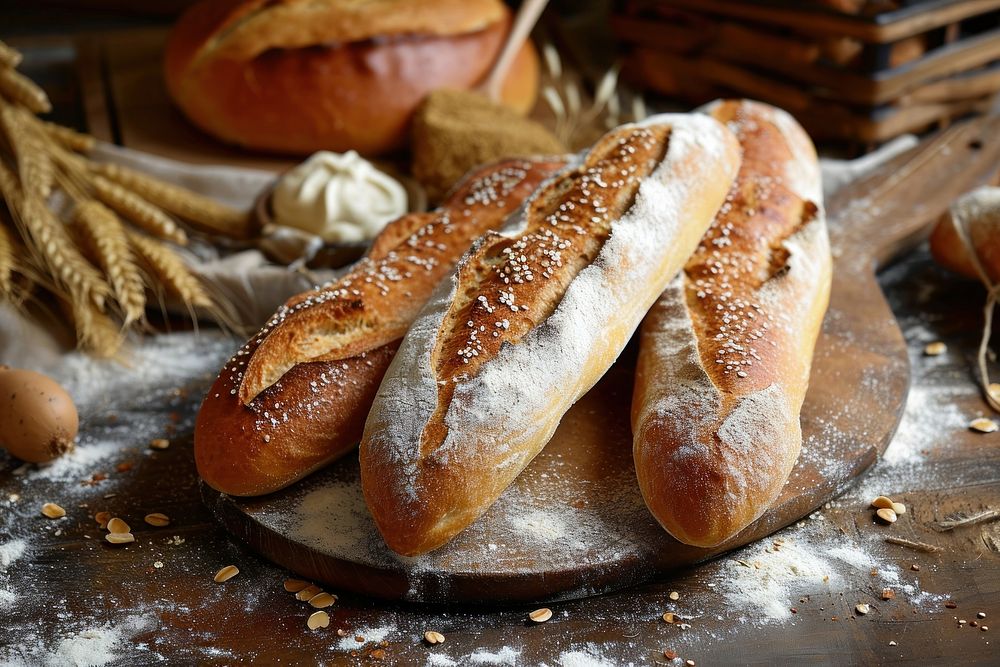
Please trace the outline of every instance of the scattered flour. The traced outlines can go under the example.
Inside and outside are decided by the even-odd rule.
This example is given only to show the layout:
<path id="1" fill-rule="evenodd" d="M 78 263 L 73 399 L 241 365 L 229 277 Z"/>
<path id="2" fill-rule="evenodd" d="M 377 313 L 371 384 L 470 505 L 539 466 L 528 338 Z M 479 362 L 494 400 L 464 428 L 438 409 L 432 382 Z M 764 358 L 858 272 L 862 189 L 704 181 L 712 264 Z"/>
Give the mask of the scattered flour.
<path id="1" fill-rule="evenodd" d="M 337 648 L 344 651 L 348 651 L 356 649 L 372 643 L 377 643 L 383 641 L 394 629 L 390 627 L 382 627 L 380 628 L 365 628 L 355 631 L 347 636 L 342 638 L 337 645 Z M 363 641 L 357 641 L 357 637 L 362 637 Z"/>
<path id="2" fill-rule="evenodd" d="M 139 634 L 152 630 L 157 624 L 156 616 L 148 614 L 131 614 L 118 623 L 109 623 L 68 632 L 49 649 L 45 648 L 45 642 L 38 637 L 33 637 L 36 641 L 23 641 L 19 646 L 0 653 L 0 663 L 6 667 L 24 667 L 42 665 L 49 667 L 100 667 L 119 660 L 128 660 L 127 655 L 135 646 L 133 639 Z"/>
<path id="3" fill-rule="evenodd" d="M 18 598 L 17 594 L 8 588 L 9 584 L 9 577 L 6 569 L 24 555 L 27 549 L 26 541 L 22 539 L 15 539 L 0 544 L 0 610 L 11 608 Z"/>
<path id="4" fill-rule="evenodd" d="M 556 663 L 561 667 L 625 667 L 620 664 L 603 657 L 599 647 L 593 644 L 587 644 L 586 646 L 561 653 Z"/>
<path id="5" fill-rule="evenodd" d="M 496 652 L 492 652 L 485 650 L 480 650 L 473 653 L 461 661 L 465 664 L 492 665 L 517 665 L 521 652 L 507 645 Z"/>
<path id="6" fill-rule="evenodd" d="M 444 654 L 429 654 L 426 664 L 426 667 L 453 667 L 459 664 L 457 661 Z"/>

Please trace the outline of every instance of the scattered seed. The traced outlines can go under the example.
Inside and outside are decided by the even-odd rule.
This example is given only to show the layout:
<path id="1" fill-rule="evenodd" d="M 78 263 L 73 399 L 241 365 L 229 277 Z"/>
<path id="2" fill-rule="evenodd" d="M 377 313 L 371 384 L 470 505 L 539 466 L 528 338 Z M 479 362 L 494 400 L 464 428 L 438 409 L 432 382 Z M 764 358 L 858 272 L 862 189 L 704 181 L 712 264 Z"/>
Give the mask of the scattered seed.
<path id="1" fill-rule="evenodd" d="M 53 519 L 63 518 L 66 514 L 65 509 L 54 503 L 44 503 L 41 509 L 42 514 L 47 517 Z"/>
<path id="2" fill-rule="evenodd" d="M 164 563 L 161 561 L 156 561 L 152 564 L 154 568 L 159 569 L 163 567 Z"/>
<path id="3" fill-rule="evenodd" d="M 438 632 L 429 630 L 424 633 L 424 638 L 427 643 L 431 645 L 439 644 L 445 642 L 445 636 Z"/>
<path id="4" fill-rule="evenodd" d="M 110 513 L 106 511 L 99 511 L 94 516 L 94 520 L 99 524 L 100 528 L 104 529 L 112 517 Z"/>
<path id="5" fill-rule="evenodd" d="M 669 599 L 675 601 L 679 600 L 680 595 L 677 591 L 673 591 L 668 595 Z"/>
<path id="6" fill-rule="evenodd" d="M 985 632 L 988 631 L 988 626 L 984 625 L 981 626 L 981 631 Z"/>
<path id="7" fill-rule="evenodd" d="M 947 348 L 945 343 L 938 341 L 927 344 L 924 349 L 924 354 L 927 356 L 938 356 L 946 352 Z"/>
<path id="8" fill-rule="evenodd" d="M 151 449 L 160 450 L 164 450 L 168 448 L 170 444 L 169 440 L 160 438 L 152 440 L 149 445 Z"/>
<path id="9" fill-rule="evenodd" d="M 325 628 L 329 626 L 330 622 L 330 618 L 327 612 L 321 610 L 313 613 L 307 618 L 307 627 L 311 630 L 315 630 L 319 628 Z"/>
<path id="10" fill-rule="evenodd" d="M 953 609 L 957 608 L 958 604 L 953 601 L 948 600 L 945 604 L 945 607 L 949 609 Z"/>
<path id="11" fill-rule="evenodd" d="M 136 537 L 131 533 L 112 533 L 105 535 L 106 541 L 112 544 L 122 544 L 134 542 Z"/>
<path id="12" fill-rule="evenodd" d="M 920 571 L 920 567 L 919 564 L 915 563 L 913 563 L 910 568 L 913 571 Z"/>
<path id="13" fill-rule="evenodd" d="M 665 658 L 669 660 L 673 660 L 677 658 L 678 656 L 676 652 L 672 650 L 666 649 L 663 654 Z"/>
<path id="14" fill-rule="evenodd" d="M 315 608 L 322 609 L 332 606 L 336 601 L 336 597 L 326 592 L 321 592 L 308 600 L 308 604 Z"/>
<path id="15" fill-rule="evenodd" d="M 315 585 L 310 585 L 296 593 L 296 599 L 302 601 L 307 601 L 318 594 L 322 592 L 322 589 Z"/>
<path id="16" fill-rule="evenodd" d="M 886 508 L 882 508 L 877 510 L 876 514 L 878 518 L 889 524 L 893 523 L 897 521 L 897 514 L 891 509 Z"/>
<path id="17" fill-rule="evenodd" d="M 674 613 L 670 612 L 665 612 L 662 617 L 665 622 L 671 624 L 676 623 L 677 617 Z"/>
<path id="18" fill-rule="evenodd" d="M 897 642 L 893 640 L 891 640 L 888 645 L 891 646 L 897 646 Z"/>
<path id="19" fill-rule="evenodd" d="M 974 620 L 969 623 L 970 628 L 971 627 L 977 627 L 978 625 L 977 621 Z"/>
<path id="20" fill-rule="evenodd" d="M 131 532 L 130 526 L 120 518 L 114 517 L 109 520 L 106 527 L 109 532 L 112 533 L 126 534 Z"/>
<path id="21" fill-rule="evenodd" d="M 685 661 L 685 665 L 688 667 L 695 667 L 696 664 L 694 660 L 690 659 L 689 659 Z"/>
<path id="22" fill-rule="evenodd" d="M 977 614 L 977 618 L 981 619 L 985 619 L 987 615 L 985 612 L 978 612 Z"/>
<path id="23" fill-rule="evenodd" d="M 967 620 L 963 619 L 959 619 L 958 621 L 958 625 L 961 626 L 967 624 Z"/>
<path id="24" fill-rule="evenodd" d="M 871 507 L 878 509 L 892 509 L 893 501 L 889 498 L 885 496 L 877 496 L 871 503 Z"/>
<path id="25" fill-rule="evenodd" d="M 171 521 L 167 515 L 160 513 L 151 513 L 146 515 L 144 519 L 147 524 L 156 527 L 164 527 L 169 525 Z"/>
<path id="26" fill-rule="evenodd" d="M 536 623 L 542 623 L 548 621 L 552 616 L 552 611 L 547 608 L 540 608 L 530 613 L 529 616 L 530 620 Z"/>
<path id="27" fill-rule="evenodd" d="M 295 579 L 289 579 L 284 581 L 284 590 L 293 593 L 297 593 L 310 585 L 308 582 Z"/>
<path id="28" fill-rule="evenodd" d="M 889 600 L 894 599 L 895 595 L 894 590 L 887 588 L 882 590 L 881 597 L 882 600 Z"/>
<path id="29" fill-rule="evenodd" d="M 855 610 L 858 615 L 867 615 L 870 611 L 870 606 L 865 603 L 860 603 L 855 606 Z"/>
<path id="30" fill-rule="evenodd" d="M 355 641 L 358 643 L 364 643 L 365 639 L 364 636 L 358 635 L 356 636 L 355 637 Z"/>
<path id="31" fill-rule="evenodd" d="M 231 579 L 239 573 L 239 569 L 233 565 L 227 565 L 219 570 L 214 577 L 214 581 L 217 583 L 222 583 Z"/>
<path id="32" fill-rule="evenodd" d="M 891 509 L 899 516 L 900 516 L 906 513 L 906 508 L 904 504 L 899 502 L 893 502 Z"/>
<path id="33" fill-rule="evenodd" d="M 376 649 L 369 654 L 372 659 L 379 660 L 384 659 L 386 654 L 385 650 L 381 649 Z"/>
<path id="34" fill-rule="evenodd" d="M 991 433 L 997 431 L 999 427 L 995 421 L 987 418 L 976 418 L 969 423 L 969 428 L 975 431 L 983 433 Z"/>

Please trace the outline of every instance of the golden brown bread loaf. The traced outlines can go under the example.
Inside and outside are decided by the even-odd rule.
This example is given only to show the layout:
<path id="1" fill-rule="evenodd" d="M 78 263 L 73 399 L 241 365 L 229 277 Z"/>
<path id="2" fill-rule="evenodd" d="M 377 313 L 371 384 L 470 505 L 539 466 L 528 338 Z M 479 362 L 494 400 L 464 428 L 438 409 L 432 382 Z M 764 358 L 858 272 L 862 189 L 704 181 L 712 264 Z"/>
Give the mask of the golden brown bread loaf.
<path id="1" fill-rule="evenodd" d="M 442 207 L 430 213 L 409 214 L 389 224 L 374 242 L 369 254 L 340 278 L 327 285 L 291 298 L 258 333 L 226 364 L 204 401 L 195 425 L 195 457 L 199 474 L 212 487 L 235 496 L 258 495 L 277 490 L 338 458 L 356 445 L 376 389 L 407 327 L 440 280 L 452 270 L 459 257 L 482 232 L 499 227 L 541 182 L 566 164 L 562 158 L 530 160 L 506 160 L 480 168 L 463 180 Z"/>
<path id="2" fill-rule="evenodd" d="M 979 267 L 987 274 L 987 284 L 1000 282 L 1000 187 L 983 186 L 959 198 L 940 219 L 930 236 L 930 249 L 935 260 L 944 267 L 973 279 L 982 280 Z"/>
<path id="3" fill-rule="evenodd" d="M 453 279 L 443 282 L 411 327 L 381 384 L 365 427 L 360 453 L 363 494 L 387 546 L 404 555 L 420 554 L 440 546 L 480 516 L 545 445 L 564 414 L 610 367 L 657 296 L 692 252 L 725 197 L 739 166 L 738 142 L 720 123 L 704 115 L 663 115 L 610 131 L 578 164 L 542 186 L 502 232 L 486 234 L 463 259 Z"/>
<path id="4" fill-rule="evenodd" d="M 218 139 L 248 147 L 286 153 L 310 153 L 321 149 L 378 154 L 402 146 L 413 110 L 427 93 L 438 88 L 470 88 L 479 82 L 492 66 L 509 28 L 510 13 L 500 0 L 205 0 L 191 7 L 175 25 L 166 47 L 165 76 L 171 96 L 192 122 Z M 528 40 L 513 65 L 503 90 L 504 101 L 524 113 L 534 104 L 538 80 L 538 63 L 535 51 Z"/>
<path id="5" fill-rule="evenodd" d="M 787 113 L 768 105 L 746 101 L 726 101 L 708 106 L 705 112 L 727 125 L 741 141 L 743 160 L 734 189 L 693 256 L 649 312 L 642 326 L 632 414 L 636 472 L 645 502 L 662 526 L 681 542 L 704 547 L 719 545 L 752 522 L 774 502 L 786 481 L 801 448 L 800 409 L 807 388 L 813 351 L 828 303 L 831 275 L 831 259 L 823 213 L 820 174 L 814 149 L 807 135 Z"/>

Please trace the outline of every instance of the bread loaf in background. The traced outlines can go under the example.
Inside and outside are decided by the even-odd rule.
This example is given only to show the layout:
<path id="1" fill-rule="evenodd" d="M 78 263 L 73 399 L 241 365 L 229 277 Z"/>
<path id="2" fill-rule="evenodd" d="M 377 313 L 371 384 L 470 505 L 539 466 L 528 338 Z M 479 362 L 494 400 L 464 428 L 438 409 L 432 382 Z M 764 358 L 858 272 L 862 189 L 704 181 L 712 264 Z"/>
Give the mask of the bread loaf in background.
<path id="1" fill-rule="evenodd" d="M 500 0 L 204 0 L 191 7 L 179 20 L 168 39 L 164 68 L 168 89 L 175 102 L 194 124 L 219 139 L 245 147 L 283 153 L 306 154 L 323 149 L 337 151 L 353 149 L 372 156 L 403 146 L 412 112 L 427 93 L 438 88 L 471 88 L 484 78 L 499 52 L 510 25 L 510 12 Z M 522 113 L 533 107 L 539 78 L 537 54 L 528 40 L 514 62 L 502 92 L 504 101 Z"/>
<path id="2" fill-rule="evenodd" d="M 729 127 L 741 141 L 743 160 L 734 189 L 683 271 L 661 295 L 642 324 L 632 415 L 635 467 L 644 500 L 660 524 L 679 541 L 708 548 L 729 539 L 761 515 L 778 498 L 801 448 L 800 409 L 807 389 L 813 351 L 828 303 L 831 277 L 831 258 L 823 212 L 820 173 L 813 145 L 801 127 L 784 111 L 758 102 L 726 101 L 712 104 L 703 111 Z"/>
<path id="3" fill-rule="evenodd" d="M 658 295 L 694 249 L 729 190 L 740 162 L 735 137 L 713 118 L 697 115 L 662 115 L 608 132 L 582 159 L 581 163 L 542 186 L 502 232 L 486 234 L 463 259 L 453 278 L 442 284 L 414 323 L 382 381 L 366 424 L 360 451 L 362 485 L 366 502 L 387 545 L 398 553 L 415 556 L 440 546 L 478 518 L 547 443 L 563 415 L 611 366 Z"/>
<path id="4" fill-rule="evenodd" d="M 941 218 L 931 234 L 930 245 L 932 256 L 942 266 L 973 279 L 982 280 L 979 267 L 986 273 L 987 283 L 1000 283 L 1000 187 L 983 186 L 958 198 Z"/>
<path id="5" fill-rule="evenodd" d="M 204 400 L 195 425 L 195 459 L 200 476 L 213 488 L 232 495 L 247 496 L 273 492 L 340 457 L 356 445 L 376 389 L 409 324 L 442 278 L 450 273 L 463 252 L 485 231 L 499 227 L 510 213 L 517 209 L 538 185 L 566 164 L 562 157 L 531 160 L 507 160 L 482 167 L 466 177 L 439 210 L 409 214 L 389 224 L 375 240 L 369 254 L 333 283 L 291 298 L 255 336 L 227 363 Z"/>

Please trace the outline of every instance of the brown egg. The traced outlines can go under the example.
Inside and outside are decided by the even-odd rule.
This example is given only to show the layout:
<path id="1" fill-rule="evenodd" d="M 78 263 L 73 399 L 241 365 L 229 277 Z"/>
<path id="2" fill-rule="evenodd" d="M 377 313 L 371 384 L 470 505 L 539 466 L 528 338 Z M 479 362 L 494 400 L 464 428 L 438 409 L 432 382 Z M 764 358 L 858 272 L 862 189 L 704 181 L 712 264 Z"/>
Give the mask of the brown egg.
<path id="1" fill-rule="evenodd" d="M 12 455 L 25 461 L 38 463 L 50 461 L 72 450 L 79 426 L 77 410 L 71 398 L 61 386 L 45 375 L 26 370 L 0 368 L 0 447 L 6 448 Z"/>

